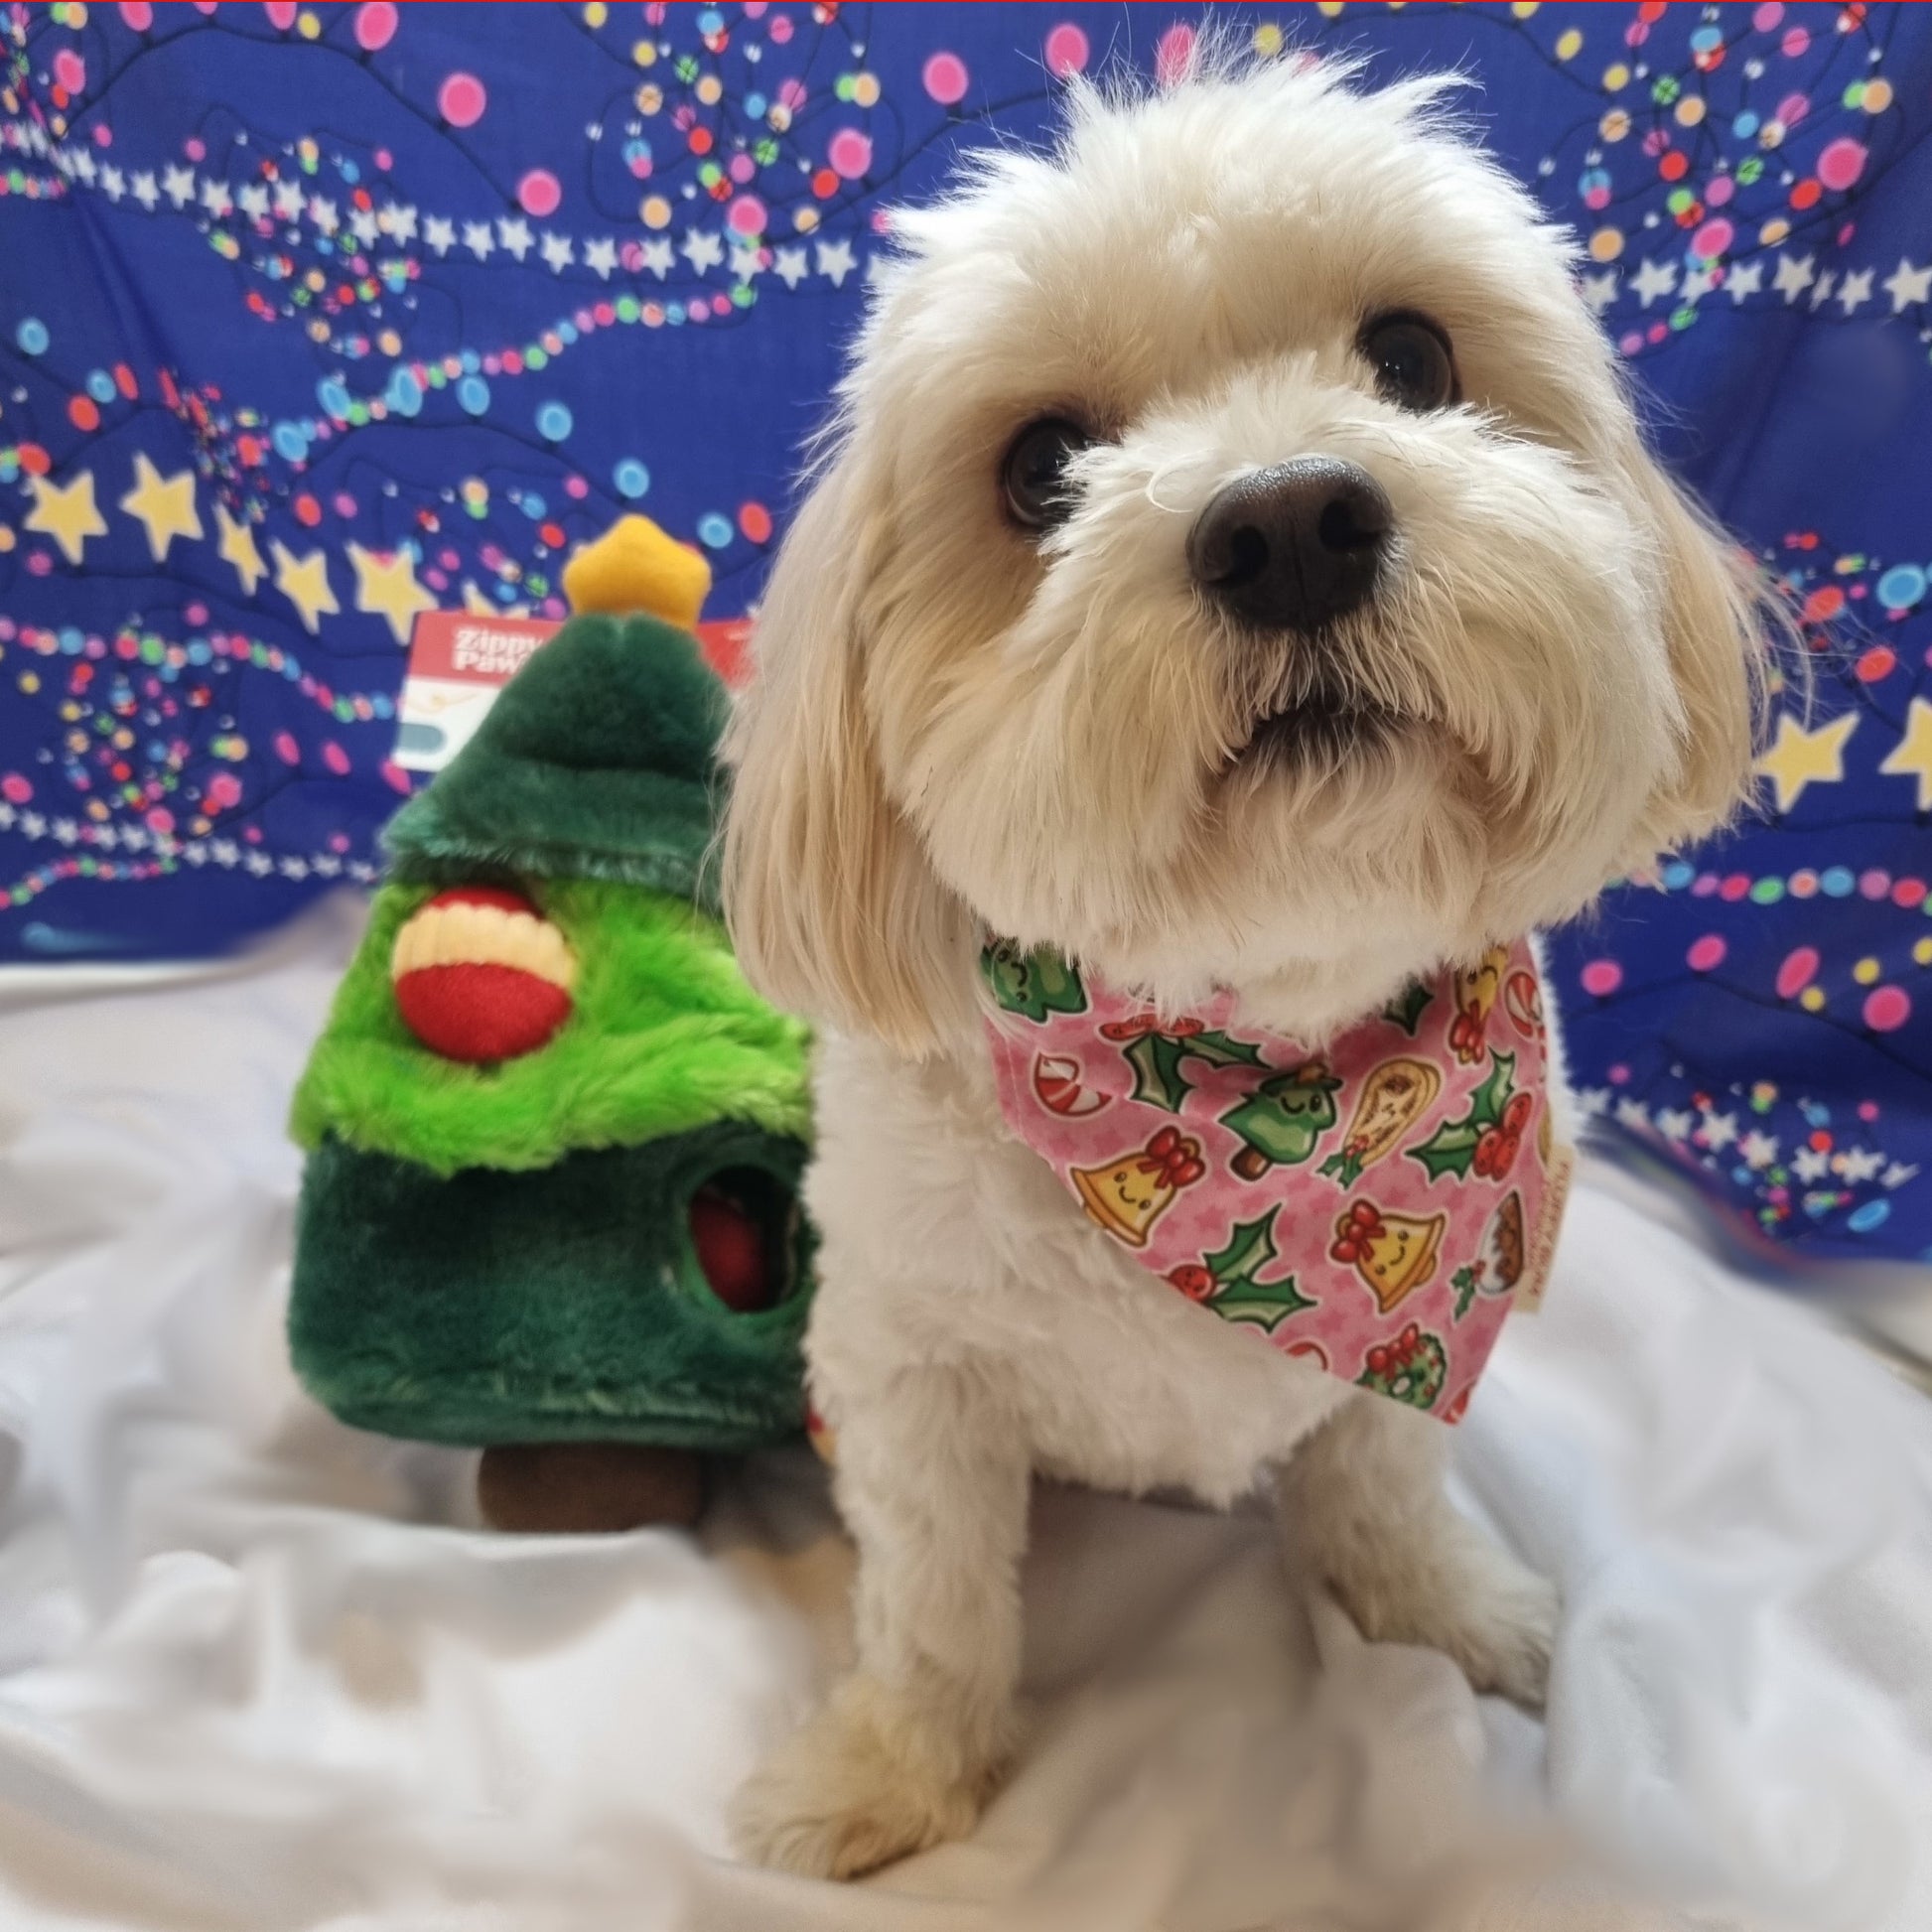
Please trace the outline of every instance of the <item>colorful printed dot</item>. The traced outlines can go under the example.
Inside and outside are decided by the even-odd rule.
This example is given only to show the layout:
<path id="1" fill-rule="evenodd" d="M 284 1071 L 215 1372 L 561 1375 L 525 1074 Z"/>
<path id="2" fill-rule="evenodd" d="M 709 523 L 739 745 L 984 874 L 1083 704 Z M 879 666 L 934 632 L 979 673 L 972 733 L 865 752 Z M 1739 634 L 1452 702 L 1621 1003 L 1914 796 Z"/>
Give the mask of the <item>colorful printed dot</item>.
<path id="1" fill-rule="evenodd" d="M 857 128 L 842 128 L 832 135 L 827 147 L 827 160 L 833 172 L 843 180 L 858 180 L 864 176 L 871 163 L 872 147 L 870 139 Z"/>
<path id="2" fill-rule="evenodd" d="M 1910 997 L 1897 986 L 1879 986 L 1866 997 L 1862 1010 L 1864 1025 L 1871 1031 L 1877 1033 L 1895 1032 L 1909 1020 L 1912 1011 Z"/>
<path id="3" fill-rule="evenodd" d="M 1875 587 L 1875 592 L 1880 604 L 1888 610 L 1908 610 L 1917 605 L 1925 595 L 1927 581 L 1926 572 L 1917 565 L 1903 564 L 1891 567 L 1880 576 Z"/>
<path id="4" fill-rule="evenodd" d="M 1849 137 L 1841 137 L 1831 141 L 1821 152 L 1816 163 L 1818 180 L 1827 188 L 1837 192 L 1844 192 L 1854 186 L 1863 174 L 1867 158 L 1867 150 L 1862 143 Z"/>
<path id="5" fill-rule="evenodd" d="M 1890 896 L 1893 902 L 1902 909 L 1911 909 L 1922 904 L 1926 900 L 1928 890 L 1927 883 L 1915 877 L 1906 877 L 1896 881 L 1892 887 Z"/>
<path id="6" fill-rule="evenodd" d="M 277 734 L 273 741 L 273 748 L 278 758 L 287 764 L 294 765 L 299 763 L 301 755 L 298 743 L 290 733 L 284 731 Z"/>
<path id="7" fill-rule="evenodd" d="M 1858 961 L 1853 969 L 1853 978 L 1861 985 L 1872 985 L 1877 981 L 1880 971 L 1878 959 L 1867 956 Z"/>
<path id="8" fill-rule="evenodd" d="M 766 543 L 772 534 L 773 524 L 769 511 L 760 502 L 749 501 L 741 504 L 738 514 L 738 524 L 741 532 L 749 541 L 759 544 Z"/>
<path id="9" fill-rule="evenodd" d="M 1826 1004 L 1826 997 L 1822 989 L 1814 985 L 1806 988 L 1800 996 L 1799 1004 L 1807 1012 L 1814 1013 L 1822 1011 Z"/>
<path id="10" fill-rule="evenodd" d="M 1856 879 L 1848 868 L 1838 866 L 1827 869 L 1820 877 L 1820 888 L 1828 897 L 1839 898 L 1849 897 L 1855 889 Z"/>
<path id="11" fill-rule="evenodd" d="M 17 772 L 10 772 L 0 777 L 0 796 L 12 805 L 24 805 L 30 802 L 34 795 L 34 787 L 29 779 Z"/>
<path id="12" fill-rule="evenodd" d="M 81 56 L 69 49 L 62 49 L 55 55 L 52 67 L 55 83 L 71 95 L 78 95 L 85 87 L 85 68 Z"/>
<path id="13" fill-rule="evenodd" d="M 1574 59 L 1583 50 L 1584 36 L 1579 29 L 1572 27 L 1562 33 L 1555 44 L 1555 54 L 1560 61 L 1567 62 Z"/>
<path id="14" fill-rule="evenodd" d="M 617 464 L 614 471 L 614 484 L 620 494 L 627 499 L 633 500 L 644 495 L 649 487 L 649 474 L 645 466 L 635 458 L 624 458 Z"/>
<path id="15" fill-rule="evenodd" d="M 68 414 L 74 427 L 86 434 L 98 428 L 100 421 L 99 408 L 89 396 L 77 395 L 70 398 L 68 405 Z"/>
<path id="16" fill-rule="evenodd" d="M 518 183 L 517 196 L 519 204 L 526 212 L 543 219 L 556 212 L 562 201 L 561 185 L 554 174 L 547 170 L 535 169 L 526 173 Z"/>
<path id="17" fill-rule="evenodd" d="M 487 105 L 487 94 L 483 83 L 475 75 L 465 71 L 456 71 L 447 76 L 441 84 L 438 94 L 438 110 L 446 122 L 457 128 L 470 128 L 481 119 Z"/>
<path id="18" fill-rule="evenodd" d="M 22 320 L 16 327 L 15 340 L 18 346 L 25 355 L 37 356 L 46 350 L 50 343 L 50 334 L 44 323 L 36 318 L 29 317 Z"/>
<path id="19" fill-rule="evenodd" d="M 717 512 L 707 512 L 699 518 L 696 529 L 700 542 L 707 548 L 715 550 L 722 549 L 731 543 L 734 528 L 728 518 Z"/>
<path id="20" fill-rule="evenodd" d="M 1847 1217 L 1847 1225 L 1852 1231 L 1863 1234 L 1874 1230 L 1886 1221 L 1891 1211 L 1891 1201 L 1883 1196 L 1863 1203 Z"/>
<path id="21" fill-rule="evenodd" d="M 1780 966 L 1775 981 L 1775 989 L 1779 998 L 1788 1000 L 1796 996 L 1815 979 L 1821 960 L 1816 948 L 1801 946 L 1790 952 Z"/>
<path id="22" fill-rule="evenodd" d="M 1734 228 L 1729 220 L 1720 217 L 1708 221 L 1693 234 L 1691 245 L 1693 253 L 1707 260 L 1714 259 L 1724 254 L 1730 246 L 1734 237 Z"/>
<path id="23" fill-rule="evenodd" d="M 1859 877 L 1859 890 L 1862 896 L 1868 899 L 1879 899 L 1884 897 L 1889 891 L 1890 877 L 1883 869 L 1868 869 Z"/>
<path id="24" fill-rule="evenodd" d="M 570 435 L 574 426 L 574 419 L 569 408 L 562 401 L 551 400 L 540 406 L 535 419 L 538 431 L 547 441 L 560 442 Z"/>
<path id="25" fill-rule="evenodd" d="M 1607 998 L 1614 994 L 1622 984 L 1623 974 L 1619 962 L 1608 958 L 1598 958 L 1586 963 L 1580 973 L 1580 982 L 1587 993 L 1596 998 Z"/>
<path id="26" fill-rule="evenodd" d="M 1686 954 L 1687 963 L 1693 971 L 1701 973 L 1712 971 L 1725 960 L 1727 950 L 1726 941 L 1720 935 L 1714 933 L 1704 935 L 1692 943 Z"/>
<path id="27" fill-rule="evenodd" d="M 1924 936 L 1914 942 L 1912 953 L 1913 962 L 1921 967 L 1932 965 L 1932 936 Z"/>
<path id="28" fill-rule="evenodd" d="M 1877 682 L 1889 675 L 1896 666 L 1896 654 L 1889 646 L 1875 645 L 1862 653 L 1856 662 L 1855 673 L 1860 681 L 1867 683 Z"/>
<path id="29" fill-rule="evenodd" d="M 385 47 L 396 33 L 399 19 L 397 7 L 389 0 L 367 0 L 358 9 L 355 18 L 354 33 L 357 44 L 365 51 L 373 52 Z"/>

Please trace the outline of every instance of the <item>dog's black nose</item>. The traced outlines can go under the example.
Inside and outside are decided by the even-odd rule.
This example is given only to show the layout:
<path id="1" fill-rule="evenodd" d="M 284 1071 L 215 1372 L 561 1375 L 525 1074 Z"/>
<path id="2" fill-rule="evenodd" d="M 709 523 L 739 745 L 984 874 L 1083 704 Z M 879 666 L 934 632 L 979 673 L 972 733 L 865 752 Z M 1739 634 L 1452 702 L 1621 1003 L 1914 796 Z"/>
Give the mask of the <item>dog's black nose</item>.
<path id="1" fill-rule="evenodd" d="M 1191 573 L 1204 591 L 1245 621 L 1262 627 L 1312 629 L 1358 606 L 1371 592 L 1395 516 L 1387 495 L 1363 468 L 1332 457 L 1306 457 L 1252 472 L 1224 487 L 1207 504 L 1188 538 L 1187 553 Z"/>

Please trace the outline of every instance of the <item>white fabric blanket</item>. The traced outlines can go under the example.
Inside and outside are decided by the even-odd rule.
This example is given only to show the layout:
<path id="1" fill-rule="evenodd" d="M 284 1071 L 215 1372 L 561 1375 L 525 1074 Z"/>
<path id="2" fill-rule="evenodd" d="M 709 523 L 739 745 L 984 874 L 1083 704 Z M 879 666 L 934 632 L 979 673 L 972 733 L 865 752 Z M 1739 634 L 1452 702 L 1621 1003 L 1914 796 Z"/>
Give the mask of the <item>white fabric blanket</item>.
<path id="1" fill-rule="evenodd" d="M 703 1534 L 514 1541 L 475 1527 L 472 1457 L 355 1435 L 318 1412 L 291 1380 L 281 1329 L 297 1159 L 281 1131 L 287 1095 L 356 930 L 347 902 L 325 909 L 262 958 L 195 979 L 0 981 L 0 1926 L 435 1932 L 680 1926 L 723 1932 L 1429 1926 L 1549 1928 L 1681 1923 L 1568 1878 L 1584 1855 L 1531 1829 L 1544 1812 L 1599 1853 L 1633 1859 L 1702 1924 L 1932 1927 L 1932 1405 L 1801 1310 L 1737 1281 L 1621 1184 L 1586 1172 L 1546 1312 L 1513 1322 L 1457 1445 L 1464 1498 L 1561 1581 L 1567 1601 L 1547 1727 L 1470 1694 L 1439 1657 L 1361 1641 L 1335 1610 L 1285 1583 L 1262 1519 L 1043 1490 L 1028 1572 L 1030 1734 L 976 1837 L 845 1889 L 753 1872 L 731 1861 L 722 1824 L 728 1793 L 839 1661 L 849 1561 L 808 1453 L 764 1457 L 726 1487 Z M 1523 1828 L 1505 1864 L 1454 1857 L 1483 1847 L 1499 1816 Z"/>

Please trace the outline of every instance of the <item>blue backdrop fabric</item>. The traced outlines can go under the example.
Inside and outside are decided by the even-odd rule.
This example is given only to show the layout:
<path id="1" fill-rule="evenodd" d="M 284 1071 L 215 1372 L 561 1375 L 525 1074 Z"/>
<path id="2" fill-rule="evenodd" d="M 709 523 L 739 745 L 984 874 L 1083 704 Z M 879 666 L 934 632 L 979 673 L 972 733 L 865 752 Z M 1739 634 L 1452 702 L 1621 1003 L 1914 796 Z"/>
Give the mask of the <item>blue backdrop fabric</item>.
<path id="1" fill-rule="evenodd" d="M 376 832 L 407 783 L 388 760 L 410 618 L 431 604 L 555 615 L 560 557 L 633 506 L 704 547 L 717 573 L 714 617 L 753 604 L 895 199 L 928 193 L 959 146 L 1045 128 L 1063 75 L 1120 60 L 1154 68 L 1182 54 L 1199 14 L 1166 6 L 110 5 L 69 0 L 0 14 L 0 959 L 201 955 L 274 923 L 331 882 L 372 878 Z M 1482 83 L 1470 102 L 1505 161 L 1586 243 L 1582 291 L 1653 398 L 1664 451 L 1796 595 L 1817 679 L 1813 704 L 1778 693 L 1759 823 L 1614 892 L 1598 919 L 1560 941 L 1555 968 L 1587 1107 L 1698 1176 L 1754 1233 L 1818 1253 L 1932 1255 L 1932 8 L 1661 4 L 1217 9 L 1260 53 L 1356 51 L 1376 77 L 1453 64 Z"/>

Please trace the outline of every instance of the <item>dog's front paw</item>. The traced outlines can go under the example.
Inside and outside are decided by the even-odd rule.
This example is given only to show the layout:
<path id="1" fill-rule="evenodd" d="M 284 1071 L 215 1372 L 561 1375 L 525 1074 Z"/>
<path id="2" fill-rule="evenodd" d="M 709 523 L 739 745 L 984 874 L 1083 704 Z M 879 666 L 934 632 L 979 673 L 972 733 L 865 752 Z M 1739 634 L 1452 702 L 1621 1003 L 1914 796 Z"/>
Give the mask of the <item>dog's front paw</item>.
<path id="1" fill-rule="evenodd" d="M 856 1678 L 842 1686 L 830 1704 L 777 1750 L 738 1794 L 732 1816 L 733 1836 L 746 1857 L 802 1875 L 844 1880 L 937 1844 L 966 1836 L 975 1824 L 988 1771 L 963 1763 L 957 1744 L 943 1737 L 915 1709 L 878 1685 Z"/>

